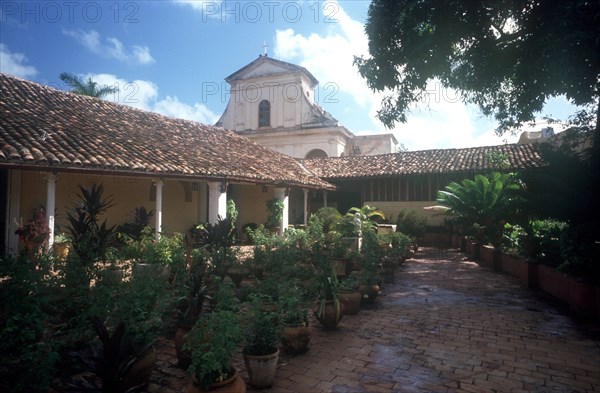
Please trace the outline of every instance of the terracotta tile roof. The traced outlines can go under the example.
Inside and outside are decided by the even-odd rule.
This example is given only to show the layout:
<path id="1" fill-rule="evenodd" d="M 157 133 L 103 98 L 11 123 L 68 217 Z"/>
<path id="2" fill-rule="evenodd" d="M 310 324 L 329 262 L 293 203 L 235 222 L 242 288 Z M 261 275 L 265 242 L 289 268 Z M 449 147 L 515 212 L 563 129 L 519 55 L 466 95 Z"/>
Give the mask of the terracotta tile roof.
<path id="1" fill-rule="evenodd" d="M 302 185 L 311 188 L 334 188 L 330 184 L 316 177 L 293 158 L 274 152 L 230 131 L 190 121 L 172 118 L 93 98 L 77 95 L 6 75 L 0 73 L 0 166 L 12 165 L 23 168 L 29 167 L 56 170 L 72 169 L 106 171 L 143 175 L 224 179 L 283 185 Z"/>
<path id="2" fill-rule="evenodd" d="M 307 159 L 302 161 L 305 167 L 324 179 L 331 180 L 349 178 L 384 177 L 394 175 L 433 173 L 478 172 L 489 170 L 494 168 L 490 158 L 490 154 L 502 154 L 508 160 L 508 170 L 525 170 L 542 167 L 544 163 L 536 146 L 529 144 L 521 145 L 510 144 L 506 145 L 456 149 L 440 149 L 416 151 L 411 151 L 371 156 L 354 156 L 331 158 L 323 158 Z"/>

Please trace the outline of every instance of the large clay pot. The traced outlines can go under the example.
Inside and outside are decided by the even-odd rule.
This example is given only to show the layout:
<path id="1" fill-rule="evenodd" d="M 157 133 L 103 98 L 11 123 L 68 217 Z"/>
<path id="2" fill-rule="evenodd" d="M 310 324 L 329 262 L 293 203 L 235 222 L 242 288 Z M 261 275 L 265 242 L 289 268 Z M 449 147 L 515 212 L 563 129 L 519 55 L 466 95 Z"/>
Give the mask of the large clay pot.
<path id="1" fill-rule="evenodd" d="M 155 347 L 152 347 L 137 361 L 133 365 L 130 371 L 123 381 L 124 391 L 135 386 L 146 385 L 148 384 L 157 359 Z"/>
<path id="2" fill-rule="evenodd" d="M 344 314 L 349 315 L 354 315 L 359 314 L 362 297 L 362 293 L 358 290 L 352 290 L 350 291 L 340 291 L 338 294 L 339 300 L 343 303 L 344 307 Z"/>
<path id="3" fill-rule="evenodd" d="M 375 284 L 371 285 L 361 284 L 359 287 L 359 289 L 362 294 L 362 299 L 363 303 L 370 304 L 374 303 L 374 302 L 377 297 L 379 293 L 380 288 L 379 286 Z"/>
<path id="4" fill-rule="evenodd" d="M 313 311 L 316 318 L 320 322 L 324 329 L 331 330 L 336 329 L 344 314 L 344 306 L 342 302 L 339 302 L 339 313 L 336 312 L 336 306 L 334 300 L 328 300 L 325 304 L 324 309 L 322 315 L 319 311 L 321 306 L 321 301 L 318 301 L 315 305 Z"/>
<path id="5" fill-rule="evenodd" d="M 308 351 L 308 346 L 312 337 L 312 331 L 308 323 L 296 326 L 284 326 L 281 339 L 282 345 L 286 353 L 291 354 L 302 354 Z"/>
<path id="6" fill-rule="evenodd" d="M 209 386 L 207 390 L 202 387 L 199 382 L 194 375 L 190 384 L 185 388 L 184 393 L 202 393 L 206 392 L 229 393 L 246 393 L 246 386 L 244 381 L 239 374 L 238 370 L 234 368 L 235 372 L 232 377 L 221 382 L 214 383 Z"/>
<path id="7" fill-rule="evenodd" d="M 187 369 L 191 363 L 191 355 L 188 351 L 183 348 L 184 345 L 187 341 L 187 337 L 192 327 L 190 326 L 182 326 L 177 329 L 174 339 L 176 354 L 178 361 L 178 366 L 183 369 Z"/>
<path id="8" fill-rule="evenodd" d="M 279 350 L 275 348 L 275 352 L 271 354 L 259 356 L 244 354 L 244 360 L 249 378 L 249 384 L 253 387 L 259 389 L 270 388 L 273 384 L 278 360 Z"/>

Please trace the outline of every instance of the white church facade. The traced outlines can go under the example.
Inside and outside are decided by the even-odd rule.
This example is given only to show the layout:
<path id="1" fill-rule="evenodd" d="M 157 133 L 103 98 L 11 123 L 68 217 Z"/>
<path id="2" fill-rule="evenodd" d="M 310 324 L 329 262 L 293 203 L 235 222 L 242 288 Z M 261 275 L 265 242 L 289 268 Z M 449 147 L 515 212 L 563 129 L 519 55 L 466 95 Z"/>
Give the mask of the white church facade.
<path id="1" fill-rule="evenodd" d="M 297 158 L 320 158 L 393 153 L 397 151 L 397 140 L 392 133 L 360 136 L 354 134 L 341 124 L 315 101 L 315 89 L 319 82 L 308 70 L 303 67 L 261 55 L 257 59 L 225 78 L 230 87 L 230 99 L 222 116 L 216 125 L 236 132 L 258 143 L 281 153 Z"/>

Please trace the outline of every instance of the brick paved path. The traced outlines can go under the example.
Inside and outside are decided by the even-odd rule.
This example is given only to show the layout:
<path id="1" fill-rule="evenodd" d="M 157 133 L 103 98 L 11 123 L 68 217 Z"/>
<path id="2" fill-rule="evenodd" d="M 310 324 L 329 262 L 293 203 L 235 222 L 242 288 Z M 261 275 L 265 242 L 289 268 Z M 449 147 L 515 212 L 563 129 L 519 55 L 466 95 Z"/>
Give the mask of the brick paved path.
<path id="1" fill-rule="evenodd" d="M 386 284 L 375 305 L 356 316 L 344 316 L 339 331 L 323 332 L 317 323 L 313 324 L 313 339 L 309 353 L 295 357 L 281 357 L 274 386 L 268 392 L 480 392 L 600 392 L 600 339 L 597 324 L 582 324 L 561 313 L 560 306 L 532 290 L 520 287 L 516 279 L 478 266 L 460 254 L 452 251 L 442 254 L 432 249 L 425 249 L 398 270 L 395 284 Z M 163 386 L 159 391 L 171 392 L 180 391 L 181 378 L 171 375 L 171 389 L 164 385 L 169 372 L 178 374 L 166 361 L 163 368 L 153 376 Z"/>

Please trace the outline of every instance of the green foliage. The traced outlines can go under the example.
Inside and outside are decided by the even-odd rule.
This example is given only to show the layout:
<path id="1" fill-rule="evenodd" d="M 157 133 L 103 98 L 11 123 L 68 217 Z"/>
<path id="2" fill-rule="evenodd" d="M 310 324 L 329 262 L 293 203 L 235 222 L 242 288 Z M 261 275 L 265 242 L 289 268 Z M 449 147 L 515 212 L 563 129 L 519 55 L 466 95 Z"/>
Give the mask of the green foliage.
<path id="1" fill-rule="evenodd" d="M 244 347 L 243 351 L 245 354 L 259 356 L 271 354 L 276 351 L 276 347 L 280 337 L 281 327 L 280 315 L 275 303 L 271 297 L 267 295 L 251 294 L 246 314 L 244 316 Z"/>
<path id="2" fill-rule="evenodd" d="M 279 291 L 280 295 L 278 300 L 278 304 L 282 314 L 282 323 L 291 326 L 298 326 L 307 323 L 307 319 L 308 315 L 307 310 L 307 303 L 304 297 L 303 291 L 299 287 L 288 281 L 284 280 L 281 284 Z"/>
<path id="3" fill-rule="evenodd" d="M 410 247 L 412 243 L 412 239 L 408 236 L 400 232 L 390 232 L 379 235 L 377 235 L 379 244 L 390 244 L 388 255 L 398 258 L 407 256 Z"/>
<path id="4" fill-rule="evenodd" d="M 268 215 L 267 220 L 265 224 L 268 228 L 278 227 L 281 225 L 283 218 L 284 205 L 283 201 L 278 198 L 273 198 L 266 201 L 266 206 Z"/>
<path id="5" fill-rule="evenodd" d="M 197 225 L 193 230 L 193 237 L 195 246 L 205 248 L 210 251 L 218 249 L 231 247 L 235 241 L 235 229 L 230 219 L 226 218 L 218 217 L 217 222 L 213 224 L 209 223 L 201 224 Z"/>
<path id="6" fill-rule="evenodd" d="M 222 381 L 231 376 L 231 358 L 237 349 L 241 336 L 240 322 L 237 314 L 227 310 L 215 310 L 206 317 L 199 320 L 188 335 L 188 341 L 183 347 L 191 353 L 191 364 L 188 370 L 192 375 L 196 375 L 201 385 L 206 389 L 210 384 Z"/>
<path id="7" fill-rule="evenodd" d="M 227 200 L 226 213 L 226 217 L 231 223 L 231 224 L 235 229 L 235 226 L 237 222 L 239 214 L 234 200 L 233 199 L 229 199 Z"/>
<path id="8" fill-rule="evenodd" d="M 451 182 L 444 190 L 438 191 L 437 202 L 445 209 L 446 213 L 453 215 L 458 223 L 470 227 L 477 225 L 484 230 L 477 233 L 479 241 L 487 241 L 496 246 L 500 245 L 505 222 L 517 222 L 522 214 L 520 210 L 522 202 L 522 185 L 513 174 L 505 174 L 497 172 L 493 172 L 487 175 L 476 175 L 474 179 L 464 179 L 461 183 Z"/>
<path id="9" fill-rule="evenodd" d="M 56 371 L 59 347 L 46 326 L 55 322 L 54 298 L 48 296 L 49 290 L 53 283 L 50 274 L 51 261 L 42 256 L 33 261 L 25 254 L 16 257 L 6 256 L 0 259 L 0 355 L 0 391 L 13 393 L 22 392 L 47 392 L 50 383 Z"/>
<path id="10" fill-rule="evenodd" d="M 330 207 L 322 207 L 315 212 L 313 216 L 318 216 L 323 222 L 323 231 L 326 233 L 331 231 L 335 229 L 338 222 L 342 216 L 336 208 Z"/>
<path id="11" fill-rule="evenodd" d="M 376 228 L 377 222 L 386 218 L 385 216 L 378 208 L 365 205 L 359 208 L 357 207 L 351 207 L 348 211 L 339 221 L 335 229 L 344 236 L 357 236 L 362 232 Z"/>
<path id="12" fill-rule="evenodd" d="M 108 328 L 115 329 L 121 322 L 125 322 L 127 339 L 137 345 L 144 345 L 152 342 L 162 331 L 167 314 L 176 303 L 176 294 L 171 291 L 167 281 L 158 279 L 154 275 L 142 274 L 132 276 L 129 281 L 109 282 L 99 282 L 91 293 L 91 302 L 87 315 L 98 315 L 104 319 Z"/>
<path id="13" fill-rule="evenodd" d="M 364 259 L 361 265 L 361 269 L 360 276 L 362 284 L 371 285 L 377 284 L 381 270 L 381 262 L 382 254 L 377 235 L 374 230 L 368 230 L 363 233 L 362 253 L 364 254 Z"/>
<path id="14" fill-rule="evenodd" d="M 103 195 L 104 189 L 102 184 L 98 185 L 95 184 L 88 188 L 81 186 L 79 187 L 80 191 L 77 195 L 78 200 L 73 207 L 67 214 L 68 225 L 67 228 L 71 237 L 73 251 L 78 255 L 81 262 L 87 267 L 91 267 L 96 261 L 104 259 L 114 240 L 114 226 L 108 227 L 106 223 L 106 219 L 100 224 L 100 218 L 110 207 L 114 206 L 112 197 L 104 198 Z"/>
<path id="15" fill-rule="evenodd" d="M 561 247 L 560 240 L 562 235 L 568 230 L 569 226 L 566 222 L 550 219 L 544 220 L 533 220 L 530 222 L 531 234 L 536 244 L 539 251 L 537 257 L 545 264 L 556 267 L 561 264 Z"/>
<path id="16" fill-rule="evenodd" d="M 154 212 L 153 210 L 147 211 L 144 206 L 136 208 L 132 211 L 130 221 L 124 224 L 119 226 L 116 230 L 118 233 L 122 233 L 135 240 L 140 240 L 144 229 L 151 226 L 151 222 Z"/>
<path id="17" fill-rule="evenodd" d="M 514 225 L 509 223 L 504 224 L 503 239 L 503 243 L 502 248 L 506 253 L 514 255 L 521 255 L 523 252 L 523 239 L 527 234 L 526 230 L 522 227 L 518 225 Z"/>
<path id="18" fill-rule="evenodd" d="M 102 98 L 110 94 L 119 92 L 118 88 L 114 86 L 103 85 L 99 85 L 90 78 L 86 82 L 79 77 L 70 73 L 64 72 L 60 74 L 60 79 L 68 85 L 73 93 L 88 96 L 99 98 Z"/>
<path id="19" fill-rule="evenodd" d="M 403 209 L 398 212 L 398 216 L 396 220 L 396 231 L 413 237 L 418 238 L 422 237 L 425 232 L 427 224 L 427 219 L 425 216 L 421 215 L 414 209 Z"/>
<path id="20" fill-rule="evenodd" d="M 600 88 L 598 77 L 600 44 L 597 27 L 597 16 L 600 12 L 599 2 L 580 0 L 545 2 L 531 0 L 479 2 L 451 1 L 440 7 L 437 0 L 414 1 L 410 0 L 389 1 L 375 0 L 370 5 L 366 28 L 369 39 L 370 58 L 356 58 L 354 62 L 372 90 L 389 92 L 377 116 L 390 129 L 396 121 L 405 122 L 412 104 L 426 100 L 430 81 L 461 92 L 463 101 L 478 105 L 484 115 L 494 115 L 499 122 L 498 133 L 518 128 L 525 122 L 534 120 L 537 113 L 542 110 L 547 98 L 563 94 L 576 105 L 590 104 L 589 112 L 597 111 Z M 556 53 L 561 53 L 560 59 L 556 59 Z"/>

